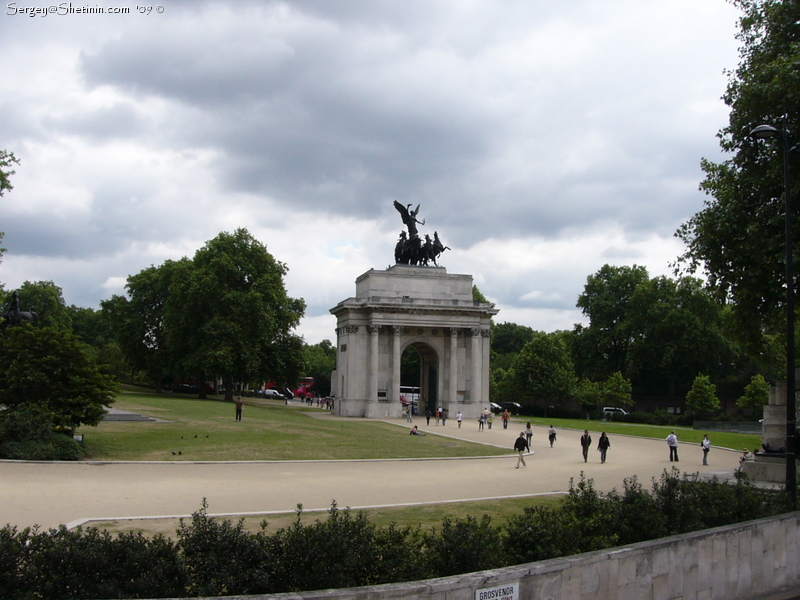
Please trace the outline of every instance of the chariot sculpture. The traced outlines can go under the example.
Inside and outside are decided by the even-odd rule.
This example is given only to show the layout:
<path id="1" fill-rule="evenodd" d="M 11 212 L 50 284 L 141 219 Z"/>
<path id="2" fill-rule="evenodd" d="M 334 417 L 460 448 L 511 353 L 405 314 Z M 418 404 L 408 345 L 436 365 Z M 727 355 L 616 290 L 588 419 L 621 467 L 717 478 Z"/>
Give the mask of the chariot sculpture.
<path id="1" fill-rule="evenodd" d="M 424 242 L 419 236 L 417 225 L 425 225 L 425 220 L 419 221 L 417 217 L 420 205 L 412 210 L 412 203 L 404 206 L 395 200 L 393 204 L 400 215 L 409 232 L 401 231 L 395 250 L 395 260 L 397 264 L 402 264 L 420 266 L 428 266 L 429 261 L 438 266 L 437 259 L 444 251 L 450 249 L 441 242 L 436 231 L 432 240 L 427 233 L 424 237 Z"/>

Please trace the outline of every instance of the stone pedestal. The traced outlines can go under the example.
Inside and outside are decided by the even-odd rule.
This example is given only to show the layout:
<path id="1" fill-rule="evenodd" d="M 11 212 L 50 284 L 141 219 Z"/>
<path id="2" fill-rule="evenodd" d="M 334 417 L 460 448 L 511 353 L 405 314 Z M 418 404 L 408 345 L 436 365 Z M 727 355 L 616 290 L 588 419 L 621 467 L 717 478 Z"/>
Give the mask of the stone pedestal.
<path id="1" fill-rule="evenodd" d="M 470 275 L 448 275 L 445 268 L 396 265 L 384 271 L 370 270 L 356 279 L 356 296 L 341 302 L 329 312 L 337 317 L 337 367 L 332 376 L 332 392 L 336 397 L 335 412 L 343 416 L 375 418 L 397 417 L 401 416 L 400 389 L 401 357 L 406 348 L 413 346 L 421 357 L 421 377 L 419 410 L 442 408 L 448 410 L 451 420 L 459 410 L 465 419 L 476 418 L 489 402 L 489 382 L 490 318 L 499 312 L 491 304 L 472 301 L 473 280 Z"/>
<path id="2" fill-rule="evenodd" d="M 768 405 L 764 407 L 762 426 L 762 444 L 776 450 L 784 450 L 786 445 L 786 425 L 787 421 L 786 402 L 786 380 L 779 380 L 770 390 Z M 766 453 L 764 454 L 757 454 L 754 461 L 742 463 L 742 471 L 754 480 L 775 483 L 786 483 L 786 460 L 784 454 L 771 455 Z M 800 369 L 796 369 L 796 381 L 800 382 Z"/>

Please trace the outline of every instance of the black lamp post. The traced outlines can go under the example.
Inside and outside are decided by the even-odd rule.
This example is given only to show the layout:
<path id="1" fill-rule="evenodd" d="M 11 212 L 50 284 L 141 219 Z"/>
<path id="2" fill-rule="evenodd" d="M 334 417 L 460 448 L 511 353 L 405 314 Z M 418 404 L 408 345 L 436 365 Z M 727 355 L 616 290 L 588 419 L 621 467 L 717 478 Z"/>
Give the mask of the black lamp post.
<path id="1" fill-rule="evenodd" d="M 786 451 L 786 487 L 793 510 L 797 508 L 797 487 L 795 453 L 796 428 L 795 371 L 795 322 L 794 302 L 795 290 L 793 270 L 792 215 L 792 206 L 790 194 L 790 170 L 789 155 L 794 148 L 790 147 L 788 131 L 785 120 L 780 130 L 770 125 L 764 124 L 758 126 L 749 133 L 755 139 L 780 138 L 783 146 L 784 171 L 786 272 L 786 345 Z"/>

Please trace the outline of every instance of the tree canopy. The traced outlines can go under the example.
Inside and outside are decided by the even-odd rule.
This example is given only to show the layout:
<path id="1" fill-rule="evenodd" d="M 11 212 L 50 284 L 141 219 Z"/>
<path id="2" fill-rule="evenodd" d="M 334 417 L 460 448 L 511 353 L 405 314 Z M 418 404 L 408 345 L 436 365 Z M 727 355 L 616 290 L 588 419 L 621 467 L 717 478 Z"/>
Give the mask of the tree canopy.
<path id="1" fill-rule="evenodd" d="M 57 428 L 72 430 L 81 425 L 97 425 L 104 415 L 104 406 L 108 406 L 114 401 L 116 385 L 111 377 L 101 374 L 92 355 L 85 346 L 77 341 L 71 332 L 51 327 L 37 327 L 24 325 L 9 328 L 4 336 L 0 336 L 0 364 L 4 365 L 0 372 L 0 401 L 11 413 L 26 407 L 35 407 L 38 412 L 47 416 Z"/>
<path id="2" fill-rule="evenodd" d="M 233 399 L 233 384 L 271 380 L 283 385 L 297 381 L 303 362 L 303 341 L 291 332 L 305 312 L 304 300 L 288 297 L 283 282 L 288 267 L 273 258 L 264 246 L 245 229 L 239 229 L 232 233 L 221 233 L 198 250 L 191 260 L 169 261 L 158 267 L 152 266 L 128 278 L 128 298 L 117 296 L 102 305 L 116 324 L 120 344 L 131 362 L 160 380 L 160 369 L 169 368 L 203 380 L 216 374 L 224 379 L 227 398 Z"/>
<path id="3" fill-rule="evenodd" d="M 800 67 L 800 3 L 775 0 L 731 0 L 743 12 L 739 21 L 740 63 L 730 75 L 723 100 L 730 108 L 729 124 L 719 132 L 720 146 L 730 157 L 719 163 L 704 159 L 701 164 L 705 177 L 699 188 L 709 196 L 702 209 L 678 229 L 676 234 L 688 247 L 677 264 L 688 272 L 702 267 L 708 278 L 708 284 L 719 296 L 732 300 L 736 327 L 756 349 L 762 341 L 761 331 L 780 329 L 785 292 L 785 270 L 783 172 L 780 143 L 755 140 L 749 134 L 757 125 L 770 124 L 779 129 L 786 127 L 796 144 L 800 130 Z M 798 170 L 795 166 L 791 186 L 792 194 L 798 199 Z M 795 237 L 800 225 L 795 217 Z"/>

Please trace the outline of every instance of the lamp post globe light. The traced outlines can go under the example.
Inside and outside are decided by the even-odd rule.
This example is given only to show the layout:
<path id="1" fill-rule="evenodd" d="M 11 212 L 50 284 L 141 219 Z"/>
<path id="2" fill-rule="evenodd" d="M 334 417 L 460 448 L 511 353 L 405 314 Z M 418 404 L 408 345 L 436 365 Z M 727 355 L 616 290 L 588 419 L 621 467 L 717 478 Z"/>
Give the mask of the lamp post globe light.
<path id="1" fill-rule="evenodd" d="M 786 418 L 786 487 L 793 511 L 797 506 L 796 447 L 796 401 L 795 360 L 795 314 L 794 307 L 795 287 L 793 269 L 792 210 L 790 191 L 790 171 L 789 154 L 798 147 L 790 147 L 788 130 L 785 116 L 781 130 L 771 125 L 763 124 L 756 127 L 750 132 L 750 136 L 756 139 L 778 138 L 782 141 L 784 175 L 786 276 Z"/>

